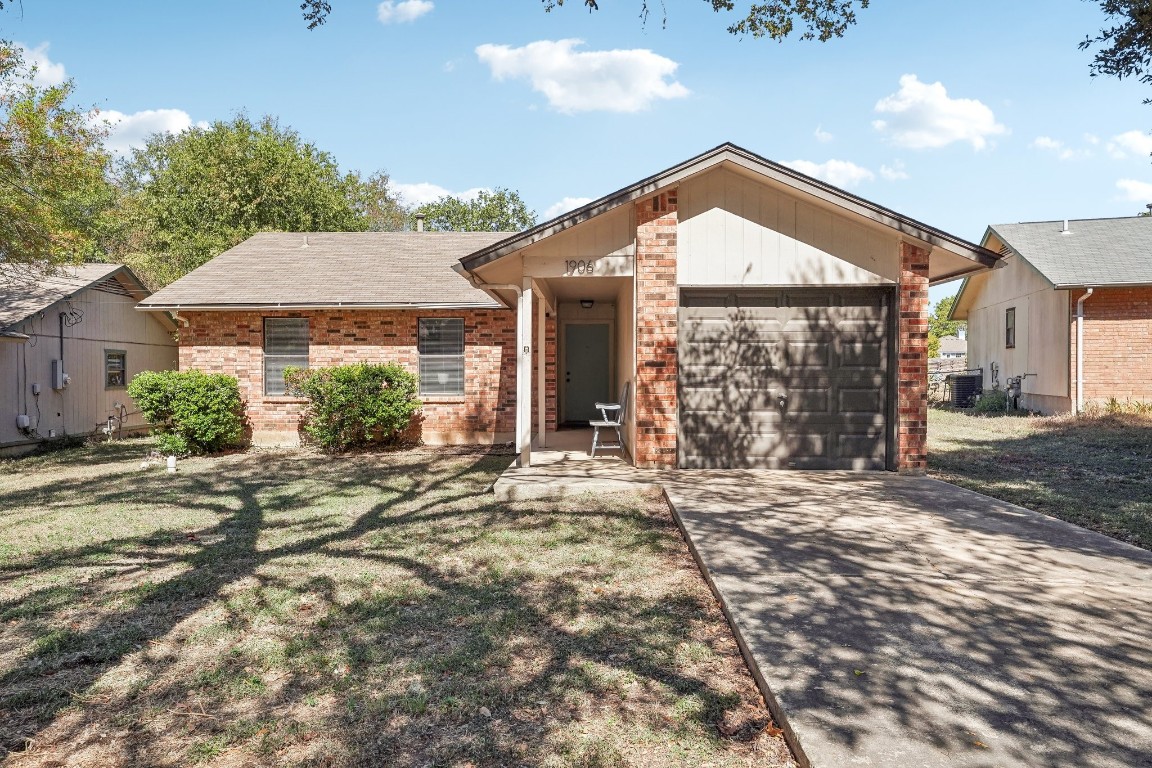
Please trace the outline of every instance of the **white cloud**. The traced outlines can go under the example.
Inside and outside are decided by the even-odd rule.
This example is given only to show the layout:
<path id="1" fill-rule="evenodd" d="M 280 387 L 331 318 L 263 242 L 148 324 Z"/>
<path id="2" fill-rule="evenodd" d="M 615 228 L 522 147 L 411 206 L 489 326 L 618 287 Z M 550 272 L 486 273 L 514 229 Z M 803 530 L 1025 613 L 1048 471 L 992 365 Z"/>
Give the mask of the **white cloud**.
<path id="1" fill-rule="evenodd" d="M 420 182 L 416 183 L 396 183 L 391 186 L 392 190 L 405 205 L 418 206 L 434 202 L 445 196 L 457 197 L 463 200 L 470 200 L 475 198 L 483 191 L 487 191 L 487 188 L 481 187 L 472 188 L 461 192 L 455 192 L 441 186 L 428 182 Z"/>
<path id="2" fill-rule="evenodd" d="M 117 154 L 127 154 L 131 148 L 143 146 L 147 138 L 155 133 L 179 133 L 193 126 L 192 118 L 185 111 L 177 109 L 159 109 L 157 110 L 145 110 L 130 114 L 126 114 L 115 110 L 105 110 L 98 113 L 95 119 L 108 125 L 109 134 L 105 144 L 110 151 Z M 198 127 L 208 127 L 207 123 L 199 122 Z"/>
<path id="3" fill-rule="evenodd" d="M 432 11 L 434 7 L 434 3 L 428 0 L 402 0 L 398 3 L 394 0 L 385 0 L 378 5 L 377 12 L 378 19 L 382 24 L 401 23 L 409 23 Z"/>
<path id="4" fill-rule="evenodd" d="M 833 134 L 822 129 L 822 126 L 818 126 L 814 132 L 814 136 L 819 143 L 828 143 L 834 140 Z"/>
<path id="5" fill-rule="evenodd" d="M 533 89 L 543 94 L 554 109 L 567 114 L 590 111 L 635 112 L 648 108 L 655 100 L 684 98 L 690 91 L 677 81 L 671 79 L 679 66 L 677 62 L 644 49 L 593 51 L 575 51 L 584 42 L 575 38 L 555 41 L 541 40 L 516 49 L 506 45 L 483 44 L 475 49 L 480 62 L 487 64 L 496 80 L 527 79 Z"/>
<path id="6" fill-rule="evenodd" d="M 906 180 L 911 178 L 905 169 L 905 165 L 902 161 L 898 160 L 891 165 L 881 165 L 879 172 L 882 178 L 889 181 L 897 181 Z"/>
<path id="7" fill-rule="evenodd" d="M 1030 146 L 1035 149 L 1051 152 L 1057 156 L 1060 160 L 1068 160 L 1078 158 L 1091 156 L 1092 153 L 1088 150 L 1080 150 L 1069 147 L 1062 141 L 1046 136 L 1039 136 L 1031 142 Z"/>
<path id="8" fill-rule="evenodd" d="M 1112 156 L 1119 159 L 1134 155 L 1146 157 L 1152 154 L 1152 135 L 1138 130 L 1132 130 L 1115 136 L 1107 143 L 1107 150 Z"/>
<path id="9" fill-rule="evenodd" d="M 1099 137 L 1093 134 L 1089 133 L 1085 133 L 1083 137 L 1085 142 L 1089 144 L 1094 146 L 1098 145 L 1100 141 Z"/>
<path id="10" fill-rule="evenodd" d="M 950 99 L 943 84 L 939 82 L 929 84 L 920 82 L 915 74 L 905 74 L 900 79 L 900 90 L 881 99 L 875 106 L 875 111 L 890 117 L 872 122 L 874 128 L 889 135 L 894 144 L 913 149 L 940 148 L 956 142 L 968 142 L 977 150 L 984 149 L 990 137 L 1008 133 L 1007 127 L 997 122 L 991 109 L 976 99 Z"/>
<path id="11" fill-rule="evenodd" d="M 1124 194 L 1123 200 L 1145 204 L 1152 203 L 1152 183 L 1143 182 L 1130 179 L 1121 179 L 1115 184 Z"/>
<path id="12" fill-rule="evenodd" d="M 581 197 L 564 197 L 563 199 L 555 203 L 546 209 L 542 216 L 542 220 L 547 221 L 568 212 L 583 206 L 592 201 L 593 198 Z"/>
<path id="13" fill-rule="evenodd" d="M 15 47 L 21 50 L 25 63 L 36 68 L 36 73 L 33 79 L 33 84 L 40 88 L 52 87 L 64 83 L 67 77 L 64 65 L 50 60 L 47 53 L 50 45 L 46 42 L 33 49 L 22 43 L 16 42 Z"/>
<path id="14" fill-rule="evenodd" d="M 799 160 L 783 163 L 788 166 L 803 173 L 823 180 L 838 187 L 848 188 L 863 182 L 872 180 L 876 177 L 872 171 L 849 161 L 831 159 L 823 163 L 816 163 L 811 161 Z"/>

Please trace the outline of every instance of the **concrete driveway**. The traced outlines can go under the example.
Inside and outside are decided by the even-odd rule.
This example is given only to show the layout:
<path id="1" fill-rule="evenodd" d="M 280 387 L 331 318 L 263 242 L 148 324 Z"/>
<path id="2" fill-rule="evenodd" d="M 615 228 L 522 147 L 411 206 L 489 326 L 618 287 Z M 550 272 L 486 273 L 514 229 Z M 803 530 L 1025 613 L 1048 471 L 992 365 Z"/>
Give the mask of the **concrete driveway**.
<path id="1" fill-rule="evenodd" d="M 863 473 L 712 471 L 667 473 L 662 482 L 680 521 L 779 707 L 803 760 L 821 768 L 852 766 L 1091 766 L 1095 768 L 1152 766 L 1152 554 L 1026 510 L 930 479 Z"/>

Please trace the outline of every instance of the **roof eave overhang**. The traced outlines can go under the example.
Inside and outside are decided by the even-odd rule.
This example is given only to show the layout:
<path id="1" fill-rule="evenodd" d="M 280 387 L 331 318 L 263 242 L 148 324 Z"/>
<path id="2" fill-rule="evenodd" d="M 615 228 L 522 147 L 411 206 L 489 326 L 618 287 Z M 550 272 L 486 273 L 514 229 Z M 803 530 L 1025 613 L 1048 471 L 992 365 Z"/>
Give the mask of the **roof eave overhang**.
<path id="1" fill-rule="evenodd" d="M 1087 282 L 1065 283 L 1053 283 L 1055 290 L 1071 290 L 1092 288 L 1096 289 L 1105 288 L 1129 288 L 1152 287 L 1152 282 L 1148 281 L 1118 282 L 1108 281 L 1110 282 Z"/>
<path id="2" fill-rule="evenodd" d="M 149 312 L 212 311 L 307 310 L 343 309 L 501 309 L 502 305 L 490 302 L 463 303 L 459 302 L 425 303 L 351 302 L 331 302 L 313 303 L 291 302 L 271 302 L 265 303 L 209 304 L 176 303 L 159 305 L 138 304 L 136 310 Z"/>
<path id="3" fill-rule="evenodd" d="M 992 267 L 1000 260 L 999 254 L 941 231 L 782 165 L 731 144 L 725 144 L 687 161 L 590 203 L 567 214 L 534 227 L 460 259 L 462 266 L 469 272 L 622 205 L 644 198 L 664 188 L 677 185 L 686 179 L 723 164 L 728 163 L 766 176 L 793 189 L 833 204 L 897 231 L 905 236 L 951 252 L 974 261 L 982 267 Z"/>

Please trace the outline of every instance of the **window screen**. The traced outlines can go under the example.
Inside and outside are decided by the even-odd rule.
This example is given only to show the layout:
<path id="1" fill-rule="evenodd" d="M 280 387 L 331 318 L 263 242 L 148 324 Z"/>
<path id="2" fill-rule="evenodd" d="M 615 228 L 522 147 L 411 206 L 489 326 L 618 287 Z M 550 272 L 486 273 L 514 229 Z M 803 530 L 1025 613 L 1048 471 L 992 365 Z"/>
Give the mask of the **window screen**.
<path id="1" fill-rule="evenodd" d="M 105 350 L 105 359 L 106 388 L 120 388 L 126 386 L 126 352 L 118 350 Z"/>
<path id="2" fill-rule="evenodd" d="M 1005 348 L 1015 348 L 1015 307 L 1006 309 L 1005 318 Z"/>
<path id="3" fill-rule="evenodd" d="M 420 391 L 421 395 L 464 395 L 464 321 L 460 318 L 419 319 L 419 338 L 418 342 Z"/>
<path id="4" fill-rule="evenodd" d="M 284 369 L 290 366 L 302 368 L 308 368 L 309 332 L 308 320 L 303 318 L 265 318 L 264 323 L 264 391 L 266 395 L 282 395 L 286 393 L 284 378 Z"/>

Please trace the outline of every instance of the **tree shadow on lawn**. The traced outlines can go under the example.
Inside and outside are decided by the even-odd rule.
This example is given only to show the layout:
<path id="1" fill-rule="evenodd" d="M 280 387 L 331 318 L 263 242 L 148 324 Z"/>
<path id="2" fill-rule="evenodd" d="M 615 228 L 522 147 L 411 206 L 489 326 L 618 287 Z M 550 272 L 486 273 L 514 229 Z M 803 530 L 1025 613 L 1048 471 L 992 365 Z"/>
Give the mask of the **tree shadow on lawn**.
<path id="1" fill-rule="evenodd" d="M 1062 519 L 1152 551 L 1152 418 L 1131 417 L 1014 419 L 1010 418 L 963 418 L 949 413 L 933 423 L 929 464 L 931 473 L 952 483 Z"/>
<path id="2" fill-rule="evenodd" d="M 777 474 L 771 481 L 734 473 L 707 484 L 707 504 L 686 518 L 693 538 L 738 614 L 745 636 L 768 664 L 767 673 L 787 717 L 807 724 L 807 732 L 856 757 L 884 755 L 893 743 L 915 764 L 1146 767 L 1152 758 L 1152 554 L 928 479 L 862 474 L 829 475 L 816 482 L 799 474 Z"/>
<path id="3" fill-rule="evenodd" d="M 49 478 L 22 490 L 0 493 L 0 509 L 22 510 L 49 495 L 62 518 L 72 506 L 117 511 L 137 533 L 48 547 L 0 562 L 2 651 L 0 743 L 12 765 L 51 764 L 154 765 L 243 761 L 300 765 L 480 765 L 613 764 L 624 744 L 659 750 L 677 742 L 689 761 L 733 750 L 732 742 L 716 738 L 717 722 L 759 750 L 764 722 L 750 678 L 732 679 L 734 645 L 696 571 L 664 567 L 685 553 L 668 519 L 639 502 L 589 501 L 559 509 L 542 504 L 497 505 L 483 494 L 508 457 L 401 454 L 334 458 L 275 453 L 187 461 L 175 477 L 105 462 L 106 482 Z"/>

